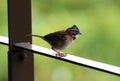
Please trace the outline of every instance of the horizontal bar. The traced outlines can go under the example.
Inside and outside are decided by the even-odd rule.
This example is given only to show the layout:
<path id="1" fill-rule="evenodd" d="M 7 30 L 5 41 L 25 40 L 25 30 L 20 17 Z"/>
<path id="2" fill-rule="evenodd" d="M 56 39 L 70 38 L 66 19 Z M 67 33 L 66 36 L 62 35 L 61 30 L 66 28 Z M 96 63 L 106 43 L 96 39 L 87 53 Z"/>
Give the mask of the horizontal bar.
<path id="1" fill-rule="evenodd" d="M 56 57 L 55 54 L 56 52 L 50 49 L 35 45 L 30 44 L 29 42 L 24 42 L 26 43 L 18 43 L 14 45 L 20 48 L 28 50 L 38 54 L 50 57 L 61 60 L 72 63 L 77 65 L 81 65 L 86 67 L 98 70 L 109 73 L 120 76 L 120 67 L 115 66 L 107 64 L 100 62 L 95 61 L 80 57 L 69 54 L 68 53 L 66 57 Z M 0 43 L 3 44 L 8 45 L 9 43 L 8 42 L 8 38 L 6 37 L 0 36 Z"/>
<path id="2" fill-rule="evenodd" d="M 3 36 L 0 36 L 0 43 L 6 45 L 10 44 L 8 42 L 8 38 Z"/>

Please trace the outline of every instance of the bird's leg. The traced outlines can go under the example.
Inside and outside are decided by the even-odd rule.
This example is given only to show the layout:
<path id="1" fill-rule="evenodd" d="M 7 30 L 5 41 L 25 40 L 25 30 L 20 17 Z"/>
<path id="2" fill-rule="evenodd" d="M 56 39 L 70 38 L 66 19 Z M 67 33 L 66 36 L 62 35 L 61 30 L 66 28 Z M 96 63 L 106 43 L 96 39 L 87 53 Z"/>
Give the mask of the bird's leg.
<path id="1" fill-rule="evenodd" d="M 67 54 L 64 53 L 57 50 L 58 49 L 52 48 L 56 53 L 56 56 L 59 57 L 65 57 Z"/>

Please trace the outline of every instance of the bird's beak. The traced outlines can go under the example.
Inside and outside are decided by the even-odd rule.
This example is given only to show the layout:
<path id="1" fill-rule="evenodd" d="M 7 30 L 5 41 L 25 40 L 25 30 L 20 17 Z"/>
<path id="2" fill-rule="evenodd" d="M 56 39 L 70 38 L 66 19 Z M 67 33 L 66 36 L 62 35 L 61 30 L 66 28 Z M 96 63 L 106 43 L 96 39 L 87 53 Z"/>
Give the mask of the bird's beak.
<path id="1" fill-rule="evenodd" d="M 82 33 L 79 33 L 79 35 L 82 35 Z"/>

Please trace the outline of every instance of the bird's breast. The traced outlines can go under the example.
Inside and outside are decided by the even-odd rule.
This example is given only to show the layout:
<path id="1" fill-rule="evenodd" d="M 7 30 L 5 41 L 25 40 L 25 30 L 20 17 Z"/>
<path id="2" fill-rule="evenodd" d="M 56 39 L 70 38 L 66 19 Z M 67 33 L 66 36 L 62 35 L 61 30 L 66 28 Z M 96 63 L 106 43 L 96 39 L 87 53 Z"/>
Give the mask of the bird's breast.
<path id="1" fill-rule="evenodd" d="M 69 47 L 70 45 L 73 41 L 70 37 L 66 37 L 68 38 L 63 42 L 65 43 L 62 43 L 59 49 L 62 50 L 63 50 Z"/>

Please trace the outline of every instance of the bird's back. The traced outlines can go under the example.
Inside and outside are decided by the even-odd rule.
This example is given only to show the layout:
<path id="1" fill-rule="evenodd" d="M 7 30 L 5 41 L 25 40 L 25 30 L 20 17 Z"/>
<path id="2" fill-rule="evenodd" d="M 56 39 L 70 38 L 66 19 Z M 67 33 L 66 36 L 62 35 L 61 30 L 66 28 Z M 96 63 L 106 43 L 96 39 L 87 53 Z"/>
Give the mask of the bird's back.
<path id="1" fill-rule="evenodd" d="M 66 49 L 65 48 L 69 45 L 67 44 L 71 42 L 66 38 L 68 35 L 68 33 L 67 32 L 63 30 L 64 31 L 59 31 L 45 35 L 44 38 L 52 47 L 60 50 Z"/>

